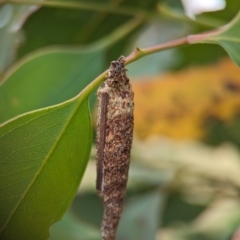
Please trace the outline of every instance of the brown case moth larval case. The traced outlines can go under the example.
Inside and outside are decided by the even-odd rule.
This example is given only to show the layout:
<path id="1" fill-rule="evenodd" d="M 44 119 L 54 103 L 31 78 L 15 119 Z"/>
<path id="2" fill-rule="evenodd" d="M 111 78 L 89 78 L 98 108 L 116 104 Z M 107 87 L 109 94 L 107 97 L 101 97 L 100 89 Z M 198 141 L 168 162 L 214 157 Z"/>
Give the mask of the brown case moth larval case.
<path id="1" fill-rule="evenodd" d="M 98 193 L 104 204 L 104 212 L 101 229 L 102 231 L 102 238 L 105 240 L 114 240 L 118 224 L 121 216 L 127 181 L 130 160 L 130 156 L 133 134 L 133 113 L 134 105 L 133 100 L 134 94 L 128 79 L 124 65 L 125 57 L 120 57 L 117 61 L 113 61 L 110 66 L 108 76 L 102 86 L 97 90 L 98 102 L 97 129 L 97 177 L 96 186 Z"/>

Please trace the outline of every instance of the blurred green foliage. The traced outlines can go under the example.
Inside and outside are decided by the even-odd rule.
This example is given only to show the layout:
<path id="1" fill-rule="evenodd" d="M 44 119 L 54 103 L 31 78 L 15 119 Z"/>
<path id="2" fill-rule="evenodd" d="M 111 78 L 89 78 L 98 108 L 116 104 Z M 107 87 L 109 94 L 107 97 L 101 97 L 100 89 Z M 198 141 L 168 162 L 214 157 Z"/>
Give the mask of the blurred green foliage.
<path id="1" fill-rule="evenodd" d="M 94 10 L 41 7 L 26 5 L 5 3 L 0 6 L 0 67 L 2 84 L 0 88 L 0 123 L 10 120 L 0 132 L 1 182 L 1 204 L 8 201 L 6 195 L 12 193 L 19 205 L 12 208 L 10 203 L 6 206 L 1 205 L 1 227 L 5 224 L 3 217 L 5 210 L 18 210 L 15 221 L 24 229 L 28 229 L 28 218 L 31 214 L 24 213 L 24 201 L 28 199 L 27 192 L 29 187 L 28 180 L 37 185 L 37 177 L 42 177 L 49 192 L 44 193 L 44 183 L 32 189 L 35 195 L 29 201 L 31 207 L 40 211 L 52 196 L 48 184 L 53 181 L 60 197 L 56 201 L 66 201 L 62 207 L 49 205 L 50 211 L 44 210 L 46 215 L 53 210 L 55 215 L 48 224 L 51 240 L 69 239 L 94 240 L 100 239 L 100 225 L 102 214 L 102 205 L 95 191 L 95 154 L 93 153 L 79 191 L 62 220 L 54 224 L 63 214 L 74 195 L 85 168 L 92 140 L 89 132 L 90 122 L 86 101 L 79 108 L 79 112 L 73 112 L 70 104 L 77 105 L 82 97 L 71 99 L 84 89 L 90 82 L 108 67 L 110 61 L 130 52 L 137 46 L 146 47 L 187 35 L 212 29 L 211 23 L 228 22 L 236 15 L 240 8 L 240 1 L 227 0 L 227 7 L 221 11 L 201 14 L 194 21 L 185 17 L 181 1 L 150 0 L 114 1 L 101 0 L 100 4 L 134 11 L 130 14 L 119 14 L 112 12 Z M 170 240 L 194 239 L 209 240 L 230 240 L 240 224 L 240 203 L 239 199 L 240 185 L 238 178 L 240 171 L 240 134 L 239 130 L 240 118 L 237 117 L 228 123 L 212 119 L 207 119 L 208 136 L 204 139 L 204 143 L 177 143 L 162 136 L 152 141 L 140 142 L 136 139 L 132 151 L 132 161 L 125 207 L 118 231 L 117 240 L 149 240 L 153 239 Z M 167 71 L 174 71 L 194 65 L 206 65 L 228 55 L 219 45 L 196 45 L 174 49 L 144 58 L 129 66 L 129 76 L 157 74 Z M 46 172 L 40 172 L 37 163 L 45 160 L 51 153 L 53 148 L 60 157 L 51 156 L 60 161 L 52 172 L 46 167 Z M 32 146 L 31 134 L 38 138 L 44 129 L 47 133 L 41 139 L 40 153 L 44 155 L 42 160 L 37 150 L 38 144 Z M 167 16 L 157 9 L 163 4 L 167 5 L 172 13 L 176 11 L 183 16 L 182 20 L 173 14 Z M 23 239 L 24 234 L 12 235 L 5 232 L 2 239 Z M 59 118 L 67 130 L 63 136 L 61 130 L 57 129 Z M 31 170 L 29 175 L 19 174 L 19 169 L 23 171 L 34 166 L 38 169 Z M 139 19 L 139 23 L 133 24 L 131 28 L 127 27 L 134 18 Z M 32 223 L 36 231 L 43 231 L 38 223 Z M 37 117 L 46 114 L 52 115 L 43 121 Z M 56 116 L 62 108 L 66 107 L 65 115 Z M 89 102 L 93 110 L 95 102 L 94 95 Z M 42 202 L 37 202 L 39 191 L 43 194 Z M 8 187 L 19 182 L 21 188 Z M 45 231 L 38 239 L 47 239 Z M 59 144 L 64 145 L 59 151 L 54 148 Z M 49 132 L 44 128 L 48 125 L 54 129 Z M 67 190 L 72 187 L 69 196 L 65 196 Z M 7 162 L 15 153 L 15 157 L 12 162 Z M 39 221 L 45 218 L 38 212 Z M 7 171 L 11 172 L 11 176 L 6 177 Z M 201 23 L 209 21 L 209 26 Z M 74 124 L 70 122 L 69 117 L 74 120 Z M 141 14 L 136 17 L 138 10 Z M 53 138 L 52 131 L 57 137 Z"/>

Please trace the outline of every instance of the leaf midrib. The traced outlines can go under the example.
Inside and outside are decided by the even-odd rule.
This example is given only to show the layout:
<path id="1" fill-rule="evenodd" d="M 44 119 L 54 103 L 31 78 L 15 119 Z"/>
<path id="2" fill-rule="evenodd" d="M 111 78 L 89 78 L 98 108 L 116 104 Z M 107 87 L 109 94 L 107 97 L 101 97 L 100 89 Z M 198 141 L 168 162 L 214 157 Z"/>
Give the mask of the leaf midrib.
<path id="1" fill-rule="evenodd" d="M 24 193 L 17 203 L 15 208 L 11 211 L 11 213 L 9 217 L 3 226 L 1 230 L 1 233 L 6 229 L 13 216 L 21 203 L 25 197 L 28 193 L 32 186 L 34 185 L 35 181 L 42 171 L 55 149 L 62 136 L 65 132 L 65 131 L 72 119 L 75 114 L 83 103 L 85 99 L 83 99 L 79 94 L 78 98 L 73 98 L 72 101 L 67 101 L 68 104 L 69 103 L 78 100 L 78 101 L 75 107 L 72 112 L 72 114 L 70 114 L 66 122 L 66 123 L 62 129 L 62 130 L 59 135 L 56 139 L 55 143 L 53 145 L 43 161 L 42 165 L 36 173 L 33 179 L 30 183 L 26 189 Z M 15 128 L 16 130 L 16 128 L 25 124 L 27 123 L 23 123 Z M 41 115 L 34 118 L 34 119 L 38 119 L 36 118 L 43 116 Z M 55 109 L 53 109 L 50 113 L 53 111 L 55 111 Z M 27 122 L 29 122 L 33 119 L 31 119 Z M 66 102 L 64 102 L 65 103 L 66 105 Z M 49 113 L 44 113 L 47 114 Z"/>

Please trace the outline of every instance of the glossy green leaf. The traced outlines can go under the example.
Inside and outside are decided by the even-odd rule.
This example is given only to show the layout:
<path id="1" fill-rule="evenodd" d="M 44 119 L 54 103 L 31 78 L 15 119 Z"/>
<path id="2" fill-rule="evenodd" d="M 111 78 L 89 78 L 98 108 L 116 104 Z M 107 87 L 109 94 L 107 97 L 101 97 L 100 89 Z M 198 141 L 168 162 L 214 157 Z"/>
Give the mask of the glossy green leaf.
<path id="1" fill-rule="evenodd" d="M 6 74 L 4 83 L 0 88 L 0 100 L 3 104 L 0 107 L 0 123 L 10 118 L 25 112 L 55 104 L 66 100 L 74 96 L 79 92 L 93 79 L 101 72 L 103 71 L 104 61 L 104 49 L 115 40 L 124 37 L 127 33 L 132 31 L 137 26 L 142 23 L 141 19 L 135 18 L 114 31 L 105 38 L 85 48 L 51 48 L 47 50 L 41 50 L 32 54 L 21 61 Z M 90 105 L 92 108 L 95 98 L 95 94 L 93 93 L 90 98 Z"/>
<path id="2" fill-rule="evenodd" d="M 57 105 L 28 113 L 20 116 L 2 125 L 0 129 L 0 200 L 0 239 L 16 240 L 21 239 L 47 239 L 49 227 L 56 221 L 60 219 L 74 197 L 83 174 L 89 157 L 92 140 L 91 125 L 87 99 L 83 99 L 80 94 L 78 97 Z"/>
<path id="3" fill-rule="evenodd" d="M 102 50 L 82 50 L 78 48 L 74 49 L 68 48 L 63 48 L 59 49 L 50 49 L 46 51 L 40 51 L 33 54 L 14 67 L 5 79 L 4 83 L 0 88 L 0 123 L 5 121 L 20 114 L 59 103 L 71 98 L 75 96 L 103 70 L 103 55 Z"/>
<path id="4" fill-rule="evenodd" d="M 163 205 L 163 197 L 160 192 L 156 191 L 134 199 L 128 203 L 124 209 L 120 223 L 117 233 L 117 239 L 121 240 L 122 239 L 130 240 L 131 239 L 145 240 L 146 239 L 155 239 L 155 235 L 159 224 L 159 218 L 161 214 L 161 208 Z"/>
<path id="5" fill-rule="evenodd" d="M 240 10 L 237 15 L 230 23 L 223 27 L 219 29 L 205 34 L 195 35 L 189 36 L 188 39 L 189 43 L 210 43 L 217 44 L 223 47 L 229 55 L 234 62 L 239 66 L 240 66 Z"/>

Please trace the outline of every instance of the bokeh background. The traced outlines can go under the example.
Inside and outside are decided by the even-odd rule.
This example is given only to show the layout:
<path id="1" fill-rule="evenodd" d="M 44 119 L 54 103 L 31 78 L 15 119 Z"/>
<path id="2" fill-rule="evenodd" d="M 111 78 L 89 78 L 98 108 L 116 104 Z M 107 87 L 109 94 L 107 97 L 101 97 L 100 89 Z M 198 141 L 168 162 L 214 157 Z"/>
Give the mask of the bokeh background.
<path id="1" fill-rule="evenodd" d="M 124 211 L 118 231 L 117 240 L 189 240 L 240 240 L 237 230 L 240 226 L 240 70 L 229 58 L 224 50 L 218 45 L 196 45 L 173 49 L 145 57 L 127 66 L 135 95 L 135 125 L 130 172 Z M 167 0 L 119 0 L 75 1 L 80 3 L 93 4 L 94 10 L 60 7 L 54 7 L 4 2 L 0 7 L 0 80 L 3 84 L 0 89 L 3 94 L 7 91 L 18 94 L 20 87 L 21 91 L 17 98 L 3 103 L 0 109 L 0 121 L 3 122 L 21 113 L 62 102 L 74 96 L 103 71 L 108 68 L 110 62 L 122 55 L 127 55 L 137 47 L 148 47 L 187 35 L 209 30 L 227 24 L 240 9 L 240 1 L 231 0 L 220 1 L 214 12 L 205 2 L 207 12 L 201 12 L 199 7 L 194 10 L 189 1 Z M 103 207 L 95 189 L 95 143 L 93 143 L 91 158 L 78 192 L 71 206 L 62 219 L 50 228 L 50 240 L 93 240 L 100 239 L 100 229 Z M 95 123 L 95 92 L 90 101 L 94 127 Z M 145 18 L 135 21 L 137 13 Z M 110 7 L 109 12 L 100 6 Z M 194 2 L 204 4 L 203 0 Z"/>

